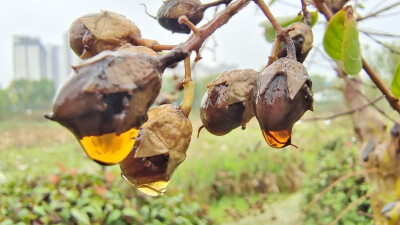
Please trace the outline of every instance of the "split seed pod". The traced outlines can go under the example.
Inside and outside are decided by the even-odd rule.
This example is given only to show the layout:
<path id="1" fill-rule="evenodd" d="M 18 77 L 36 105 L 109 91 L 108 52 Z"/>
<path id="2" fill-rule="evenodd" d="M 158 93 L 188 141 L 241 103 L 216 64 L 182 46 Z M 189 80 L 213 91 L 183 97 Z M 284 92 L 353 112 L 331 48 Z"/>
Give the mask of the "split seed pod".
<path id="1" fill-rule="evenodd" d="M 290 25 L 288 28 L 290 30 L 289 33 L 290 38 L 293 40 L 295 46 L 296 52 L 296 57 L 298 62 L 303 63 L 307 56 L 313 45 L 313 34 L 311 28 L 307 24 L 299 22 Z M 286 45 L 282 44 L 278 53 L 277 57 L 280 58 L 285 57 L 287 56 L 287 52 Z"/>
<path id="2" fill-rule="evenodd" d="M 72 49 L 81 59 L 87 59 L 105 50 L 112 50 L 125 44 L 130 43 L 137 46 L 138 39 L 141 39 L 141 33 L 139 28 L 131 21 L 124 16 L 110 11 L 102 11 L 98 13 L 89 14 L 76 19 L 72 24 L 69 30 L 69 42 Z"/>
<path id="3" fill-rule="evenodd" d="M 241 70 L 235 70 L 222 73 L 222 74 L 208 85 L 208 89 L 203 97 L 200 110 L 200 114 L 203 125 L 209 132 L 215 135 L 224 135 L 228 133 L 232 130 L 240 126 L 244 127 L 249 120 L 254 116 L 253 107 L 252 95 L 254 87 L 256 84 L 257 76 L 257 72 L 251 69 L 245 69 Z"/>
<path id="4" fill-rule="evenodd" d="M 182 113 L 178 107 L 168 104 L 151 108 L 148 112 L 148 120 L 141 128 L 132 151 L 129 154 L 120 164 L 122 176 L 133 184 L 141 191 L 149 195 L 156 196 L 163 194 L 175 169 L 183 162 L 186 157 L 186 151 L 191 140 L 192 128 L 191 122 Z"/>
<path id="5" fill-rule="evenodd" d="M 264 71 L 259 74 L 256 85 L 254 95 L 255 102 L 254 107 L 255 114 L 263 133 L 264 138 L 269 145 L 276 148 L 281 148 L 291 144 L 291 134 L 294 123 L 298 121 L 307 110 L 312 110 L 313 98 L 311 87 L 312 84 L 305 67 L 300 63 L 293 59 L 284 57 L 277 60 L 266 68 Z"/>
<path id="6" fill-rule="evenodd" d="M 53 112 L 45 116 L 50 119 L 58 122 L 67 128 L 76 136 L 89 157 L 100 163 L 108 165 L 118 163 L 126 157 L 134 144 L 134 137 L 138 134 L 138 129 L 147 119 L 147 111 L 154 102 L 159 93 L 161 86 L 161 76 L 166 67 L 172 63 L 184 57 L 174 53 L 172 58 L 168 54 L 163 57 L 155 57 L 142 52 L 133 53 L 122 50 L 113 52 L 105 51 L 89 59 L 74 67 L 74 71 L 67 82 L 63 85 L 56 95 L 53 108 Z"/>
<path id="7" fill-rule="evenodd" d="M 203 4 L 198 0 L 166 0 L 163 4 L 159 9 L 156 17 L 160 25 L 165 28 L 173 32 L 180 33 L 190 33 L 190 29 L 187 25 L 178 23 L 178 18 L 184 15 L 195 25 L 199 23 L 203 18 L 205 10 L 210 7 L 215 6 L 219 4 L 228 4 L 231 2 L 227 0 L 223 1 L 218 1 L 207 4 Z"/>

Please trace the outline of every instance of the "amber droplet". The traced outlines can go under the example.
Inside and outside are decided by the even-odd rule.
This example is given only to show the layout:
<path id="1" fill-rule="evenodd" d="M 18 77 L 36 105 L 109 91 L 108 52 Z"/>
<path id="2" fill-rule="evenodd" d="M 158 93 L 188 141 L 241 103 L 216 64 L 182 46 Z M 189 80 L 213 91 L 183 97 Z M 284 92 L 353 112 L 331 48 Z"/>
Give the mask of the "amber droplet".
<path id="1" fill-rule="evenodd" d="M 258 77 L 254 95 L 255 102 L 254 107 L 254 111 L 262 132 L 264 139 L 271 147 L 282 148 L 291 145 L 291 135 L 293 126 L 303 115 L 308 110 L 312 110 L 313 96 L 311 88 L 312 84 L 305 67 L 300 63 L 293 59 L 284 57 L 277 60 L 263 71 Z"/>
<path id="2" fill-rule="evenodd" d="M 164 194 L 169 183 L 169 181 L 159 181 L 157 182 L 151 183 L 138 186 L 137 185 L 137 189 L 146 194 L 152 196 L 159 196 Z"/>
<path id="3" fill-rule="evenodd" d="M 138 129 L 133 128 L 119 135 L 117 135 L 114 133 L 105 134 L 100 136 L 86 136 L 78 140 L 81 145 L 90 158 L 102 164 L 106 164 L 107 165 L 119 163 L 121 161 L 128 155 L 135 143 L 135 138 L 138 134 Z"/>
<path id="4" fill-rule="evenodd" d="M 149 195 L 156 196 L 163 194 L 174 171 L 184 160 L 186 156 L 186 151 L 190 142 L 192 131 L 192 127 L 189 119 L 184 116 L 178 107 L 167 104 L 155 107 L 148 111 L 148 121 L 142 125 L 133 147 L 127 157 L 119 163 L 123 177 L 136 187 L 141 191 Z"/>
<path id="5" fill-rule="evenodd" d="M 288 142 L 289 143 L 290 143 L 291 135 L 289 131 L 288 130 L 276 131 L 266 131 L 264 130 L 262 131 L 264 138 L 269 145 L 276 148 L 281 148 L 286 146 Z"/>

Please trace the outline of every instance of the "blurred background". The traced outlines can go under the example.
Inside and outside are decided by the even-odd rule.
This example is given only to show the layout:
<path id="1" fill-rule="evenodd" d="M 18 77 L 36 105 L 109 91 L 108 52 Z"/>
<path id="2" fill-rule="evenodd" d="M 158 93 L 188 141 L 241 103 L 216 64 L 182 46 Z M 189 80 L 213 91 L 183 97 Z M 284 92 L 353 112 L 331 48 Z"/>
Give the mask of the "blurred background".
<path id="1" fill-rule="evenodd" d="M 199 116 L 200 102 L 208 84 L 223 71 L 241 68 L 261 69 L 267 62 L 272 46 L 264 37 L 266 18 L 252 2 L 211 37 L 205 44 L 202 53 L 203 59 L 194 66 L 193 75 L 196 84 L 194 106 L 191 116 L 194 131 L 187 158 L 174 174 L 165 195 L 155 198 L 145 196 L 137 191 L 120 177 L 119 166 L 102 167 L 90 160 L 69 131 L 55 123 L 44 119 L 43 115 L 51 110 L 52 99 L 58 87 L 68 78 L 72 66 L 80 61 L 69 48 L 67 31 L 72 21 L 85 14 L 107 10 L 122 14 L 137 24 L 145 38 L 154 39 L 163 44 L 177 44 L 186 40 L 187 35 L 172 33 L 159 26 L 156 20 L 146 15 L 140 3 L 145 3 L 150 13 L 155 15 L 162 1 L 124 1 L 120 0 L 56 1 L 45 0 L 25 1 L 3 1 L 0 10 L 1 29 L 0 46 L 0 224 L 56 224 L 265 224 L 291 224 L 300 216 L 302 208 L 319 192 L 342 175 L 359 170 L 358 157 L 359 143 L 351 127 L 350 118 L 345 116 L 332 119 L 313 119 L 339 113 L 347 110 L 342 94 L 336 90 L 343 84 L 335 76 L 334 64 L 328 60 L 321 44 L 326 19 L 321 16 L 314 28 L 314 47 L 304 64 L 312 78 L 315 95 L 314 112 L 309 112 L 294 127 L 292 141 L 298 148 L 273 149 L 265 143 L 256 120 L 252 119 L 245 130 L 237 129 L 224 136 L 216 137 L 203 130 L 198 139 L 196 130 L 202 125 Z M 359 28 L 375 35 L 361 35 L 362 51 L 387 84 L 391 81 L 392 71 L 400 56 L 394 51 L 400 51 L 399 34 L 395 23 L 399 18 L 399 8 L 395 7 L 382 16 L 360 22 Z M 306 215 L 300 224 L 324 224 L 332 219 L 354 199 L 366 193 L 368 189 L 363 178 L 358 177 L 347 180 L 323 197 Z M 277 17 L 296 16 L 301 9 L 300 1 L 276 0 L 271 5 L 271 10 Z M 367 215 L 370 211 L 369 202 L 364 202 L 344 216 L 345 224 L 374 224 Z M 167 70 L 163 82 L 162 93 L 174 93 L 175 77 L 183 78 L 183 64 Z M 358 12 L 363 15 L 376 11 L 397 1 L 359 1 Z M 367 97 L 377 96 L 379 92 L 366 77 L 362 75 Z M 384 111 L 390 111 L 388 104 L 383 100 L 376 104 Z M 214 16 L 215 10 L 210 8 L 201 24 Z"/>

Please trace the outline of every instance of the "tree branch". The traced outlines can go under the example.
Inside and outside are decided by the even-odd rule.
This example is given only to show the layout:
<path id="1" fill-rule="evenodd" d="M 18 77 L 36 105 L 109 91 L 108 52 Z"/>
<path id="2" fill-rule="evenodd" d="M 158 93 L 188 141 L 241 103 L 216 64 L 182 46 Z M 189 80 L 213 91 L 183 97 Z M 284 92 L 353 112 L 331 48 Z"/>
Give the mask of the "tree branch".
<path id="1" fill-rule="evenodd" d="M 395 2 L 397 3 L 394 3 L 382 9 L 376 11 L 363 17 L 358 18 L 357 21 L 361 21 L 372 17 L 378 16 L 378 14 L 379 14 L 386 11 L 391 9 L 399 5 L 400 5 L 400 2 Z"/>
<path id="2" fill-rule="evenodd" d="M 287 31 L 283 29 L 279 23 L 270 11 L 268 7 L 263 0 L 253 0 L 258 6 L 271 23 L 276 32 L 276 37 L 282 40 L 286 43 L 287 53 L 287 57 L 291 58 L 296 59 L 296 52 L 293 40 L 290 37 Z M 273 58 L 276 56 L 272 55 L 271 57 Z"/>
<path id="3" fill-rule="evenodd" d="M 351 173 L 345 175 L 339 178 L 334 182 L 332 183 L 320 192 L 314 196 L 313 200 L 308 204 L 297 219 L 294 224 L 298 224 L 299 223 L 301 219 L 314 204 L 330 190 L 340 183 L 350 178 L 362 175 L 374 173 L 376 173 L 380 170 L 373 168 L 375 169 L 370 169 L 358 171 Z"/>
<path id="4" fill-rule="evenodd" d="M 317 117 L 301 120 L 304 121 L 309 121 L 326 120 L 330 120 L 341 116 L 348 115 L 352 114 L 361 110 L 371 105 L 372 105 L 383 98 L 385 96 L 381 96 L 377 98 L 360 107 L 353 109 L 349 111 L 339 113 L 326 117 Z"/>
<path id="5" fill-rule="evenodd" d="M 362 196 L 353 202 L 348 205 L 335 219 L 335 220 L 328 224 L 329 225 L 334 225 L 350 210 L 355 206 L 365 199 L 370 197 L 373 193 L 373 192 L 366 194 Z"/>
<path id="6" fill-rule="evenodd" d="M 375 84 L 378 88 L 383 94 L 392 108 L 398 112 L 400 113 L 400 106 L 399 101 L 397 98 L 393 96 L 389 89 L 385 85 L 367 62 L 363 56 L 362 58 L 363 68 L 366 72 L 370 78 Z M 331 11 L 324 2 L 323 0 L 314 0 L 315 5 L 320 12 L 322 12 L 328 21 L 332 18 L 333 15 Z"/>

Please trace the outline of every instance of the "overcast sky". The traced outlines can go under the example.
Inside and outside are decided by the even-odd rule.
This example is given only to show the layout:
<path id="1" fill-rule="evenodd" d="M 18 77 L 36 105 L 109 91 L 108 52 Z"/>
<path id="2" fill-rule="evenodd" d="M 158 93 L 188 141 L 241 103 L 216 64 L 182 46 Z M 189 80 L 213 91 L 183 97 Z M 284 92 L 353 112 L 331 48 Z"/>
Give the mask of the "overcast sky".
<path id="1" fill-rule="evenodd" d="M 43 44 L 61 44 L 63 32 L 67 30 L 73 20 L 85 14 L 107 10 L 122 14 L 138 25 L 142 32 L 143 37 L 157 40 L 161 43 L 170 44 L 176 44 L 185 40 L 188 35 L 180 34 L 172 34 L 158 25 L 157 21 L 147 16 L 144 12 L 144 8 L 138 4 L 145 2 L 150 12 L 156 14 L 162 0 L 157 1 L 133 0 L 70 0 L 66 1 L 42 0 L 18 0 L 12 1 L 0 0 L 0 21 L 1 26 L 0 39 L 0 83 L 2 87 L 6 86 L 13 75 L 12 46 L 12 35 L 29 35 L 35 37 L 39 37 Z M 210 65 L 216 65 L 222 62 L 235 65 L 239 68 L 249 68 L 258 69 L 264 65 L 270 52 L 271 45 L 265 41 L 260 23 L 265 20 L 264 15 L 251 3 L 222 28 L 216 31 L 215 38 L 217 44 L 216 51 L 216 59 L 209 51 L 205 51 L 201 62 Z M 399 34 L 399 16 L 392 16 L 363 22 L 360 26 L 392 32 Z M 283 4 L 279 3 L 274 4 L 271 9 L 276 16 L 293 15 L 299 11 L 299 0 L 285 0 Z M 323 56 L 315 54 L 311 59 L 307 59 L 306 64 L 311 70 L 320 68 L 322 66 L 329 67 L 328 63 L 318 60 Z M 368 0 L 365 3 L 375 9 L 380 8 L 397 0 L 378 1 Z M 317 26 L 314 30 L 315 36 L 314 45 L 320 45 L 323 36 L 316 34 L 324 28 Z M 210 8 L 205 17 L 210 17 L 214 11 Z M 208 45 L 213 48 L 214 42 L 210 41 Z M 400 11 L 399 7 L 390 12 L 396 12 Z M 377 2 L 384 2 L 378 5 Z"/>

